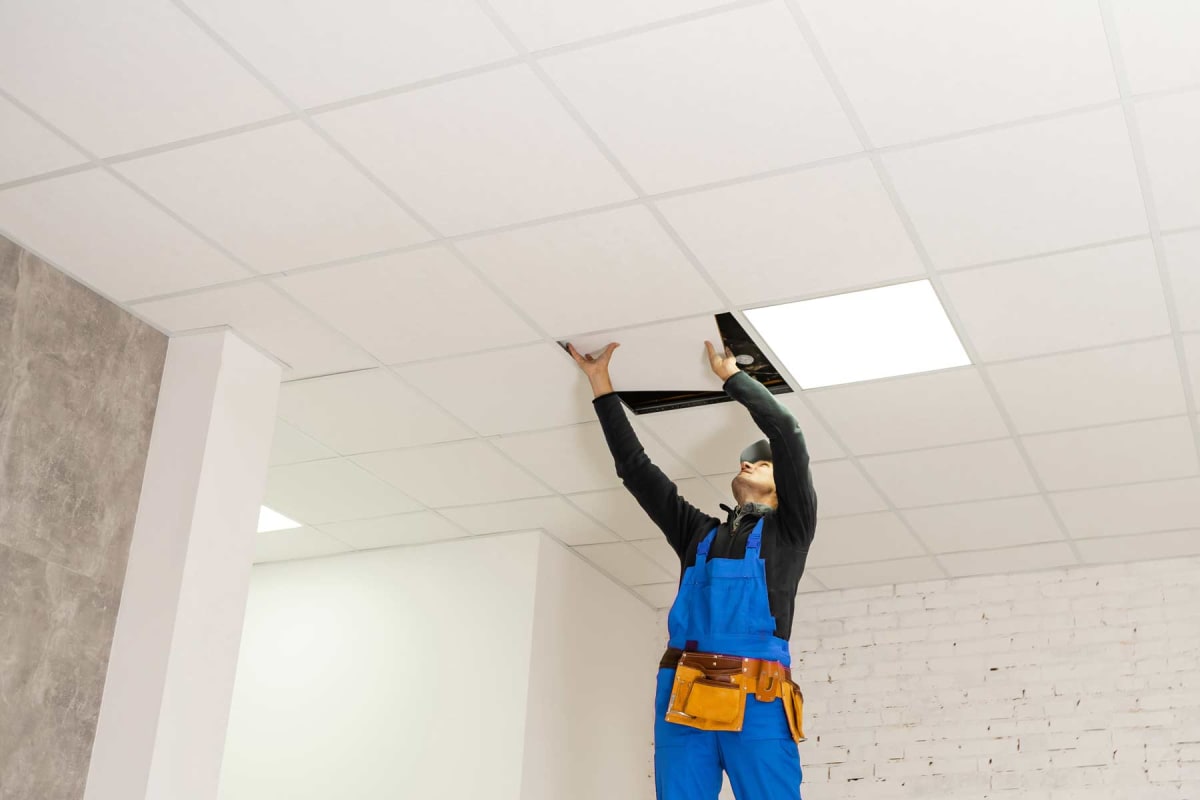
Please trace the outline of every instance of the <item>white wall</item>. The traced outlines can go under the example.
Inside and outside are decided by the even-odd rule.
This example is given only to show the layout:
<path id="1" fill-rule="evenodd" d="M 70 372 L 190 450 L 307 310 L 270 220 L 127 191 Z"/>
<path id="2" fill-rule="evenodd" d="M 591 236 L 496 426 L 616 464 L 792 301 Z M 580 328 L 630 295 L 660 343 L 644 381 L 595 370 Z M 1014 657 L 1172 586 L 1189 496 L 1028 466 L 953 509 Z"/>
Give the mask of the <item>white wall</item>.
<path id="1" fill-rule="evenodd" d="M 403 797 L 424 800 L 514 799 L 519 796 L 540 534 L 527 533 L 259 565 L 252 577 L 220 793 L 221 800 L 390 800 Z"/>
<path id="2" fill-rule="evenodd" d="M 808 742 L 801 745 L 806 800 L 917 798 L 921 800 L 1106 800 L 1197 800 L 1200 796 L 1200 558 L 1172 560 L 807 594 L 799 596 L 792 645 L 799 680 L 805 690 Z"/>
<path id="3" fill-rule="evenodd" d="M 543 537 L 539 562 L 528 719 L 525 734 L 525 756 L 521 800 L 654 800 L 652 764 L 653 702 L 657 664 L 666 641 L 659 636 L 655 612 L 559 543 Z"/>

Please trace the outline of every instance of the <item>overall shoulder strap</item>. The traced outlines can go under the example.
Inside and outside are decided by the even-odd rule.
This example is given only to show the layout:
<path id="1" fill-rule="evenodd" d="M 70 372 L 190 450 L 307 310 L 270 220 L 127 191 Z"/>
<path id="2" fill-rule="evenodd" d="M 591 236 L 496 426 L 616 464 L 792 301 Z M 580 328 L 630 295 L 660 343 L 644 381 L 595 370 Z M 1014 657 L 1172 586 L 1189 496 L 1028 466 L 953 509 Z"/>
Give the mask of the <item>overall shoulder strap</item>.
<path id="1" fill-rule="evenodd" d="M 703 561 L 706 560 L 709 550 L 717 532 L 718 528 L 714 528 L 702 541 L 697 550 L 696 557 L 697 564 Z"/>
<path id="2" fill-rule="evenodd" d="M 760 518 L 756 524 L 746 543 L 746 556 L 748 559 L 753 552 L 753 557 L 757 558 L 761 543 L 763 526 L 765 518 Z"/>

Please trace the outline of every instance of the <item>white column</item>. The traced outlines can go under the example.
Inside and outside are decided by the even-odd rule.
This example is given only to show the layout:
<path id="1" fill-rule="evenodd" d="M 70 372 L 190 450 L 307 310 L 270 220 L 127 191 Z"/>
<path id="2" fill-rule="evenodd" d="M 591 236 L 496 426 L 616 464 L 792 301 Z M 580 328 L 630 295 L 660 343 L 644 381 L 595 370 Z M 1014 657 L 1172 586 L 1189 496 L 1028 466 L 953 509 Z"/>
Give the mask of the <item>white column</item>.
<path id="1" fill-rule="evenodd" d="M 281 371 L 279 366 L 227 330 L 173 338 L 169 344 L 84 798 L 95 800 L 213 800 L 216 796 L 253 556 L 254 537 L 265 484 Z"/>

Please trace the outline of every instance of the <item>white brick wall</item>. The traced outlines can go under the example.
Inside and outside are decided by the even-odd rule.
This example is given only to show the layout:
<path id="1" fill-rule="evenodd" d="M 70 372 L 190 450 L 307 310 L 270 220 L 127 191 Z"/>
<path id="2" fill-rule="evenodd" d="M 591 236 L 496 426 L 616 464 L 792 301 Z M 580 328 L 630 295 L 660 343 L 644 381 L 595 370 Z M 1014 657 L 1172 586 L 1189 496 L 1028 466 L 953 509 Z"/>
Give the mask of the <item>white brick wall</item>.
<path id="1" fill-rule="evenodd" d="M 1200 558 L 1170 560 L 805 594 L 798 596 L 792 646 L 798 680 L 805 692 L 808 741 L 801 746 L 805 799 L 1006 800 L 1200 800 Z"/>

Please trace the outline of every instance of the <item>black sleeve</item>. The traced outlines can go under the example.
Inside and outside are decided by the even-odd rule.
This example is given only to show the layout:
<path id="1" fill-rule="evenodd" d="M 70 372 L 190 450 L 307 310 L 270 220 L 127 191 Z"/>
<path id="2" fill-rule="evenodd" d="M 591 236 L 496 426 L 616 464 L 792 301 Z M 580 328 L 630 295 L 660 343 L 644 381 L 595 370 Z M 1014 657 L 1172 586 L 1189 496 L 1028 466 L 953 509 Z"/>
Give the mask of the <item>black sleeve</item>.
<path id="1" fill-rule="evenodd" d="M 669 543 L 682 560 L 686 555 L 690 541 L 698 530 L 710 530 L 720 522 L 696 508 L 681 497 L 675 484 L 650 460 L 627 418 L 618 396 L 612 393 L 596 398 L 593 403 L 615 463 L 616 471 L 625 486 L 665 535 Z"/>
<path id="2" fill-rule="evenodd" d="M 747 408 L 753 420 L 770 442 L 773 459 L 773 468 L 779 504 L 777 511 L 781 532 L 788 540 L 796 544 L 810 545 L 815 534 L 816 520 L 816 496 L 809 467 L 810 458 L 803 435 L 793 414 L 774 397 L 766 387 L 745 372 L 737 372 L 725 382 L 724 388 L 727 394 Z"/>

